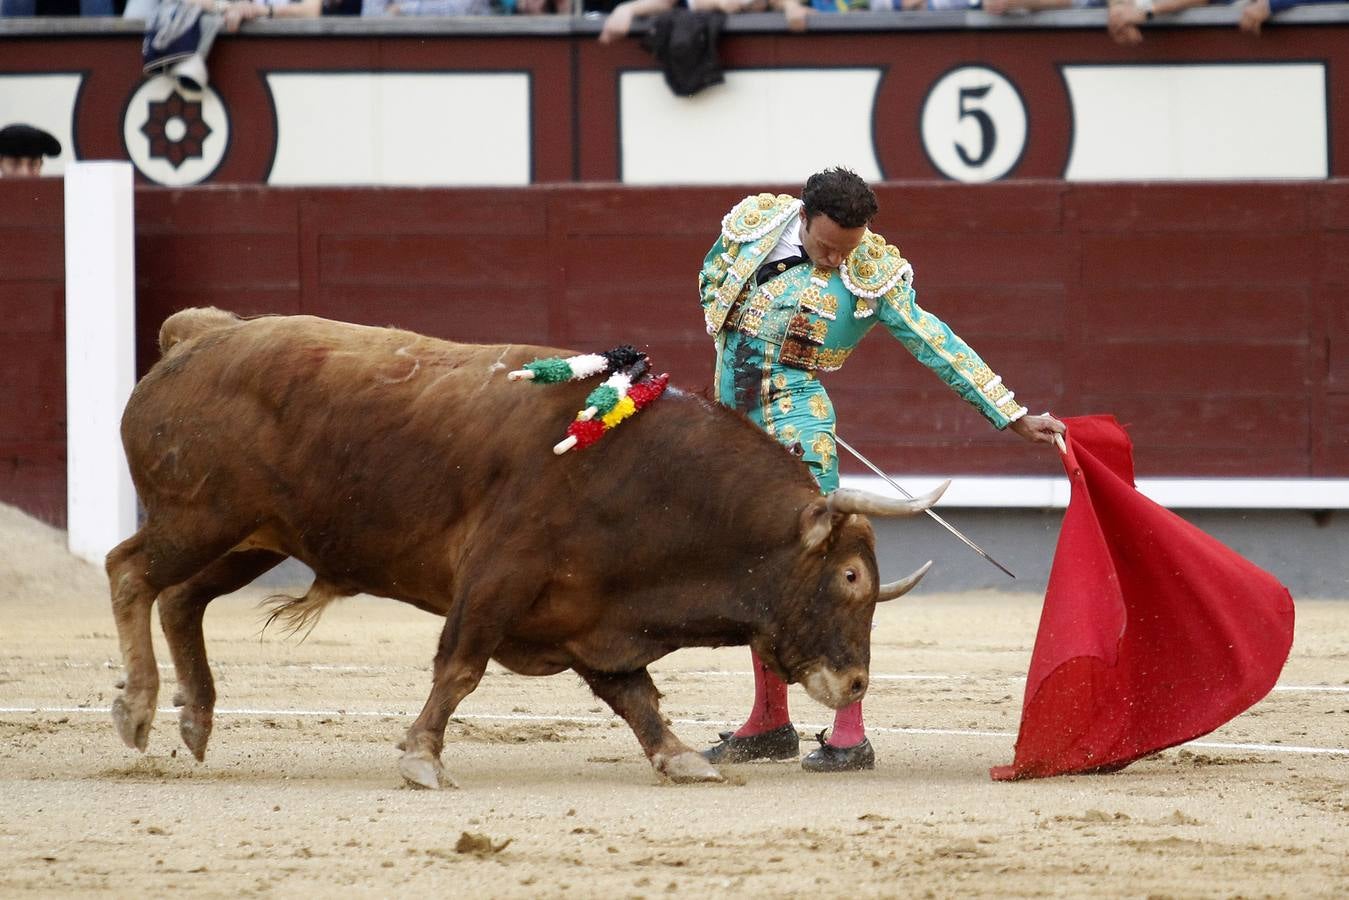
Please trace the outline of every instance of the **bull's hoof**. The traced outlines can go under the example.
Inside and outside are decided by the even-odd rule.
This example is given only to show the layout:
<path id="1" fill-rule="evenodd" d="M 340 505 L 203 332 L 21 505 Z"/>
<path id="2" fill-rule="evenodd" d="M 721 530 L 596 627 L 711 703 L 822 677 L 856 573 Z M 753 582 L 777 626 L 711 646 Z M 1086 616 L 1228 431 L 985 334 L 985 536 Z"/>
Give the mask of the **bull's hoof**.
<path id="1" fill-rule="evenodd" d="M 721 782 L 725 780 L 718 770 L 713 766 L 700 754 L 689 750 L 672 757 L 658 758 L 654 761 L 659 772 L 677 783 Z"/>
<path id="2" fill-rule="evenodd" d="M 184 706 L 181 710 L 179 716 L 180 737 L 199 763 L 203 761 L 212 729 L 212 710 Z"/>
<path id="3" fill-rule="evenodd" d="M 443 788 L 457 788 L 458 786 L 446 773 L 439 759 L 416 753 L 408 752 L 401 757 L 399 764 L 400 773 L 412 787 L 436 790 Z"/>
<path id="4" fill-rule="evenodd" d="M 127 746 L 142 752 L 146 750 L 154 714 L 153 706 L 142 706 L 137 710 L 123 697 L 117 697 L 112 706 L 112 717 L 117 730 L 122 739 Z"/>

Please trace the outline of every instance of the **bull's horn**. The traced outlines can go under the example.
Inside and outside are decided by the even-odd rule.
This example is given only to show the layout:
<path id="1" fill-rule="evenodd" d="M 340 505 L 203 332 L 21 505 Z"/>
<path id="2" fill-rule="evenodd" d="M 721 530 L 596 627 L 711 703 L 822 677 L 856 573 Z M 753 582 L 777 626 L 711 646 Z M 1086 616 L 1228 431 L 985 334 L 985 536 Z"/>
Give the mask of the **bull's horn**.
<path id="1" fill-rule="evenodd" d="M 902 517 L 917 515 L 935 504 L 949 486 L 951 480 L 946 480 L 928 494 L 913 499 L 894 498 L 859 490 L 849 489 L 838 489 L 828 494 L 828 509 L 834 513 L 856 513 L 879 516 Z"/>
<path id="2" fill-rule="evenodd" d="M 920 582 L 932 566 L 933 562 L 929 560 L 914 572 L 905 578 L 897 581 L 880 585 L 878 592 L 877 603 L 894 599 L 908 592 Z"/>

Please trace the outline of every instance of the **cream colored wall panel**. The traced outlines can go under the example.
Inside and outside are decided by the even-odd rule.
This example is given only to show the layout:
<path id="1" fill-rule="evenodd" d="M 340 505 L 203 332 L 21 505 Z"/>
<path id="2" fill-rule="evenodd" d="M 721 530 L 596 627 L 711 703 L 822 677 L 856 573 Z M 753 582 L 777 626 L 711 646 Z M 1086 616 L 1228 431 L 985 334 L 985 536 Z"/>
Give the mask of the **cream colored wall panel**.
<path id="1" fill-rule="evenodd" d="M 872 136 L 873 107 L 882 72 L 878 68 L 746 70 L 727 71 L 726 82 L 689 98 L 675 97 L 658 72 L 626 72 L 620 78 L 620 109 L 621 179 L 628 184 L 702 184 L 798 182 L 819 169 L 835 165 L 848 166 L 870 181 L 882 178 Z"/>
<path id="2" fill-rule="evenodd" d="M 530 82 L 525 73 L 273 73 L 266 76 L 277 112 L 277 151 L 268 181 L 273 184 L 477 185 L 500 186 L 525 185 L 531 181 Z"/>
<path id="3" fill-rule="evenodd" d="M 1066 173 L 1068 180 L 1153 180 L 1320 179 L 1328 176 L 1326 71 L 1320 63 L 1292 64 L 1101 65 L 1064 66 L 1063 75 L 1070 94 L 1073 119 L 1073 141 Z"/>

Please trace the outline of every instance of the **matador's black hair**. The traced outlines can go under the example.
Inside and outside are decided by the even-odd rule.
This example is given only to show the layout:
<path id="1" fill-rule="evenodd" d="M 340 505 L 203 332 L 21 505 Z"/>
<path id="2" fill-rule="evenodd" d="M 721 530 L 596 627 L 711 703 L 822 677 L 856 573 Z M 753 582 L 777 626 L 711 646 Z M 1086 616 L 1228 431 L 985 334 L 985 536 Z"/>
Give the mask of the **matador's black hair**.
<path id="1" fill-rule="evenodd" d="M 808 220 L 822 212 L 842 228 L 856 228 L 868 225 L 880 208 L 874 193 L 864 180 L 853 171 L 840 167 L 834 167 L 810 176 L 803 189 L 801 197 Z"/>

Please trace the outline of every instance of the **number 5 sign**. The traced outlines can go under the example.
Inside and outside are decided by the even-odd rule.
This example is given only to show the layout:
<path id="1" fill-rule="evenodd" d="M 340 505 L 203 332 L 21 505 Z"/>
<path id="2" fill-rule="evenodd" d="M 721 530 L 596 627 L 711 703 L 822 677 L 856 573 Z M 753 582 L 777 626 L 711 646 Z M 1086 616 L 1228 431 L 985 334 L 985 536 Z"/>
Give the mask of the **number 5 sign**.
<path id="1" fill-rule="evenodd" d="M 1026 146 L 1027 116 L 1025 105 L 1015 86 L 1001 74 L 985 66 L 965 66 L 950 71 L 937 80 L 927 94 L 921 113 L 921 134 L 925 153 L 935 168 L 951 179 L 966 182 L 982 182 L 996 180 L 1009 173 L 1019 162 Z"/>

